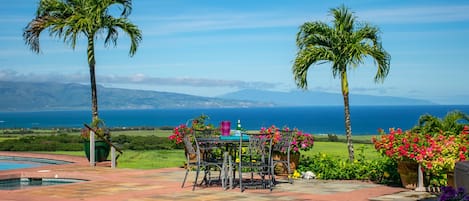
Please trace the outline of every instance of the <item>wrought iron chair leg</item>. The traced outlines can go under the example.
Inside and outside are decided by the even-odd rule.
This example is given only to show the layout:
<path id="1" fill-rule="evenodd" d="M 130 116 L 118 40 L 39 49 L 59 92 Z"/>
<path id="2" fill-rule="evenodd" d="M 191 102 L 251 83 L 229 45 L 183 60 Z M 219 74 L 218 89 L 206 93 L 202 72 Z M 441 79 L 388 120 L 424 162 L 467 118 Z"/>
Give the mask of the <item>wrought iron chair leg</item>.
<path id="1" fill-rule="evenodd" d="M 185 175 L 181 188 L 185 188 L 184 187 L 189 171 L 189 167 L 187 167 L 188 169 L 186 171 Z"/>
<path id="2" fill-rule="evenodd" d="M 196 171 L 196 175 L 193 187 L 192 191 L 193 190 L 194 191 L 197 184 L 197 182 L 199 175 L 200 170 L 200 166 L 198 164 Z"/>

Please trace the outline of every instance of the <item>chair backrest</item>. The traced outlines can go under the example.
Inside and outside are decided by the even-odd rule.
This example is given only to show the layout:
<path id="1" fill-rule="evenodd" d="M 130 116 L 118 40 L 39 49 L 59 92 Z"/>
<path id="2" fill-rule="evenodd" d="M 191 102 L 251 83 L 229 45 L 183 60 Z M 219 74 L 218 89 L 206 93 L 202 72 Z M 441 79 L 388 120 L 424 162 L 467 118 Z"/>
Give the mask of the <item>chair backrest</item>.
<path id="1" fill-rule="evenodd" d="M 213 129 L 206 129 L 204 130 L 196 130 L 194 131 L 195 139 L 195 143 L 197 150 L 200 154 L 201 160 L 208 161 L 215 161 L 220 159 L 221 158 L 221 154 L 215 151 L 215 150 L 220 148 L 218 143 L 217 143 L 219 138 L 218 133 Z"/>
<path id="2" fill-rule="evenodd" d="M 183 140 L 185 150 L 186 154 L 187 162 L 194 162 L 198 160 L 197 148 L 193 145 L 197 144 L 191 133 L 188 133 L 184 135 Z M 191 141 L 194 140 L 194 142 Z"/>
<path id="3" fill-rule="evenodd" d="M 293 130 L 284 130 L 280 131 L 280 137 L 277 142 L 272 145 L 272 151 L 274 152 L 278 152 L 289 153 L 290 151 L 292 141 L 293 137 Z"/>
<path id="4" fill-rule="evenodd" d="M 251 135 L 249 139 L 249 146 L 248 153 L 251 159 L 254 160 L 260 160 L 263 162 L 267 162 L 267 160 L 269 160 L 271 152 L 272 146 L 272 139 L 269 134 L 258 134 L 254 135 Z"/>
<path id="5" fill-rule="evenodd" d="M 194 130 L 194 134 L 196 138 L 201 139 L 205 139 L 205 140 L 209 139 L 218 138 L 219 136 L 216 131 L 215 129 L 206 129 L 202 130 Z"/>

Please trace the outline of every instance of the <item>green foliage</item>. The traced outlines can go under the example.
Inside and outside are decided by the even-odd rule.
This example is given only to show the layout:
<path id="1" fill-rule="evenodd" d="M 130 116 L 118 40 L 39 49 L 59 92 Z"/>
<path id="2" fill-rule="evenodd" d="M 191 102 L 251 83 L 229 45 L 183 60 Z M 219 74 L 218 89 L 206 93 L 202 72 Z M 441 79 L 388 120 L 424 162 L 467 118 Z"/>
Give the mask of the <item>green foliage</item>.
<path id="1" fill-rule="evenodd" d="M 348 159 L 338 159 L 337 157 L 333 157 L 324 153 L 317 153 L 311 156 L 301 156 L 300 163 L 298 169 L 299 172 L 310 171 L 315 173 L 318 179 L 325 179 L 354 180 L 367 180 L 385 184 L 399 184 L 400 182 L 399 174 L 397 172 L 397 163 L 386 157 L 382 157 L 372 160 L 366 160 L 364 153 L 364 148 L 363 146 L 357 149 L 358 157 L 353 162 L 349 162 Z"/>
<path id="2" fill-rule="evenodd" d="M 466 113 L 459 111 L 455 110 L 447 113 L 445 117 L 439 118 L 429 114 L 425 114 L 419 117 L 418 124 L 411 131 L 416 132 L 423 134 L 431 133 L 438 134 L 442 133 L 447 136 L 454 135 L 461 133 L 465 125 L 469 125 L 469 115 L 465 114 Z"/>
<path id="3" fill-rule="evenodd" d="M 434 187 L 440 187 L 447 186 L 448 184 L 448 180 L 446 172 L 444 173 L 438 173 L 424 172 L 424 184 L 425 186 Z"/>
<path id="4" fill-rule="evenodd" d="M 167 131 L 171 131 L 175 128 L 172 126 L 162 126 L 158 128 L 161 130 Z"/>
<path id="5" fill-rule="evenodd" d="M 5 151 L 54 151 L 58 150 L 69 151 L 76 151 L 83 150 L 83 146 L 81 140 L 79 136 L 68 135 L 64 134 L 58 134 L 60 135 L 40 136 L 25 136 L 20 138 L 14 139 L 10 139 L 0 142 L 0 150 Z"/>
<path id="6" fill-rule="evenodd" d="M 334 134 L 328 134 L 328 141 L 333 142 L 338 142 L 339 140 L 338 136 Z"/>
<path id="7" fill-rule="evenodd" d="M 24 136 L 19 138 L 7 139 L 0 142 L 0 150 L 5 151 L 83 151 L 83 142 L 80 136 L 76 135 L 58 134 L 59 135 L 37 136 Z M 159 150 L 182 149 L 182 146 L 176 145 L 167 139 L 167 137 L 160 137 L 152 135 L 138 136 L 120 135 L 112 138 L 112 142 L 119 146 L 121 149 L 128 150 Z"/>
<path id="8" fill-rule="evenodd" d="M 29 129 L 21 129 L 17 130 L 5 130 L 4 129 L 3 134 L 30 134 L 34 133 L 34 131 Z"/>

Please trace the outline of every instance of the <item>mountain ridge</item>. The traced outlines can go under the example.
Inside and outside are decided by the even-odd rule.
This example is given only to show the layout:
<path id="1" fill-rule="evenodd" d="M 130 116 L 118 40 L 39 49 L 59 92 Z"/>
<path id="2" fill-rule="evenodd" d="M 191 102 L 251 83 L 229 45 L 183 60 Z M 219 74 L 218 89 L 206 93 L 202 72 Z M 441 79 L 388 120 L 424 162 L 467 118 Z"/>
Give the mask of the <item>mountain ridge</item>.
<path id="1" fill-rule="evenodd" d="M 0 111 L 32 111 L 65 110 L 87 110 L 91 108 L 91 99 L 90 86 L 81 84 L 71 83 L 37 82 L 10 82 L 0 81 L 0 107 Z M 214 98 L 167 92 L 161 92 L 145 90 L 137 90 L 114 88 L 109 88 L 98 85 L 98 103 L 99 109 L 125 110 L 134 109 L 148 109 L 171 108 L 225 108 L 248 107 L 256 107 L 273 106 L 269 103 L 250 101 L 231 100 L 218 98 Z"/>
<path id="2" fill-rule="evenodd" d="M 116 88 L 109 88 L 98 85 L 98 102 L 99 109 L 116 110 L 147 109 L 176 108 L 235 108 L 258 107 L 295 106 L 310 106 L 343 105 L 342 95 L 334 93 L 303 91 L 281 92 L 261 90 L 242 90 L 235 92 L 229 93 L 216 97 L 205 97 L 178 93 L 143 90 L 136 90 Z M 12 82 L 0 81 L 0 111 L 43 111 L 66 110 L 89 110 L 91 106 L 90 86 L 81 84 L 71 83 L 39 82 Z M 435 105 L 431 102 L 417 99 L 396 97 L 360 95 L 350 94 L 350 105 Z"/>
<path id="3" fill-rule="evenodd" d="M 249 100 L 253 101 L 270 100 L 274 104 L 278 106 L 314 106 L 337 105 L 343 105 L 343 99 L 342 95 L 338 93 L 334 93 L 310 91 L 302 91 L 280 92 L 275 91 L 253 90 L 248 89 L 225 94 L 217 97 L 222 98 L 238 100 Z M 410 98 L 387 96 L 379 96 L 355 94 L 350 94 L 349 99 L 350 105 L 437 105 L 430 101 Z"/>

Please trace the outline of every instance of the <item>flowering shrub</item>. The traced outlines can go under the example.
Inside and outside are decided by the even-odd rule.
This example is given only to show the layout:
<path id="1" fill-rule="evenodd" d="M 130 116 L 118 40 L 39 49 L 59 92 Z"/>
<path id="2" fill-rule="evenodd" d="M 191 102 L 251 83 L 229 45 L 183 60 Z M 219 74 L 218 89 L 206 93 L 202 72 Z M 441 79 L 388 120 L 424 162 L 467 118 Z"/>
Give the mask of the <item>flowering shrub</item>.
<path id="1" fill-rule="evenodd" d="M 445 171 L 450 171 L 454 170 L 455 164 L 457 162 L 466 160 L 467 156 L 467 147 L 469 142 L 467 137 L 467 133 L 462 132 L 460 135 L 450 136 L 438 135 L 434 137 L 427 134 L 425 137 L 426 140 L 423 146 L 418 150 L 419 154 L 415 158 L 416 161 L 424 166 L 425 168 L 434 172 Z"/>
<path id="2" fill-rule="evenodd" d="M 188 135 L 193 133 L 194 130 L 214 129 L 214 126 L 211 124 L 207 124 L 207 120 L 210 118 L 207 115 L 203 114 L 198 117 L 193 119 L 192 120 L 192 124 L 190 127 L 184 124 L 182 124 L 178 126 L 173 129 L 173 132 L 168 138 L 176 144 L 183 142 L 185 136 L 189 136 Z"/>
<path id="3" fill-rule="evenodd" d="M 305 133 L 295 128 L 292 132 L 293 132 L 293 134 L 291 144 L 291 151 L 294 153 L 298 153 L 301 151 L 306 151 L 311 150 L 314 144 L 314 139 L 312 135 L 308 133 Z M 285 127 L 281 130 L 274 125 L 271 125 L 273 126 L 267 128 L 263 127 L 261 128 L 260 133 L 263 134 L 271 134 L 272 139 L 274 144 L 279 142 L 282 138 L 282 132 L 290 132 L 291 130 L 287 127 Z M 286 150 L 282 150 L 282 152 L 286 152 Z"/>
<path id="4" fill-rule="evenodd" d="M 110 139 L 110 134 L 109 129 L 107 129 L 102 119 L 94 119 L 90 126 L 95 132 L 95 134 L 97 137 L 96 139 L 104 138 L 108 140 Z M 88 128 L 86 127 L 81 130 L 81 138 L 85 140 L 90 140 L 90 134 L 91 130 Z"/>
<path id="5" fill-rule="evenodd" d="M 195 117 L 192 121 L 192 129 L 198 130 L 213 129 L 211 130 L 215 129 L 215 126 L 213 124 L 209 124 L 208 121 L 210 119 L 208 115 L 202 114 L 196 118 Z"/>
<path id="6" fill-rule="evenodd" d="M 186 135 L 187 135 L 192 133 L 192 129 L 188 127 L 184 124 L 181 124 L 173 129 L 173 134 L 168 137 L 169 139 L 177 144 L 181 143 Z"/>
<path id="7" fill-rule="evenodd" d="M 351 162 L 347 159 L 341 159 L 334 155 L 329 155 L 325 153 L 316 153 L 306 156 L 302 155 L 300 161 L 298 168 L 298 172 L 310 171 L 314 172 L 317 179 L 327 180 L 331 179 L 340 180 L 368 180 L 383 184 L 396 185 L 399 180 L 399 175 L 396 168 L 396 162 L 387 157 L 381 157 L 374 159 L 366 159 L 364 145 L 356 150 L 358 160 Z"/>
<path id="8" fill-rule="evenodd" d="M 267 128 L 263 127 L 261 127 L 260 134 L 271 134 L 267 136 L 274 138 L 272 140 L 272 141 L 274 144 L 279 142 L 280 141 L 282 136 L 281 137 L 280 129 L 272 125 L 272 126 Z"/>
<path id="9" fill-rule="evenodd" d="M 419 145 L 420 139 L 417 134 L 409 131 L 404 132 L 399 127 L 398 129 L 390 128 L 389 130 L 389 134 L 387 134 L 382 130 L 380 130 L 380 138 L 374 137 L 372 139 L 376 150 L 377 150 L 382 154 L 396 160 L 400 160 L 415 159 L 415 152 Z"/>
<path id="10" fill-rule="evenodd" d="M 381 131 L 381 136 L 377 138 L 373 137 L 373 142 L 377 151 L 397 161 L 404 160 L 410 160 L 415 161 L 420 164 L 424 170 L 428 174 L 432 175 L 430 181 L 432 185 L 440 186 L 446 184 L 446 174 L 453 171 L 456 162 L 466 160 L 469 155 L 468 149 L 469 145 L 469 126 L 465 126 L 462 132 L 457 134 L 448 135 L 448 132 L 444 132 L 424 134 L 420 134 L 415 132 L 409 131 L 404 132 L 400 129 L 390 129 L 389 135 Z"/>
<path id="11" fill-rule="evenodd" d="M 303 133 L 303 132 L 298 130 L 294 130 L 293 138 L 292 143 L 292 150 L 295 152 L 299 152 L 300 150 L 305 151 L 307 151 L 313 148 L 314 142 L 313 136 L 312 135 L 307 133 Z"/>
<path id="12" fill-rule="evenodd" d="M 469 145 L 469 127 L 465 126 L 463 131 L 458 135 L 447 136 L 442 134 L 420 134 L 409 131 L 404 132 L 400 129 L 390 129 L 389 135 L 381 131 L 380 139 L 374 137 L 372 139 L 376 149 L 383 154 L 391 158 L 398 160 L 413 160 L 421 164 L 424 168 L 433 172 L 441 172 L 453 170 L 456 162 L 465 160 L 468 156 L 467 148 Z"/>

